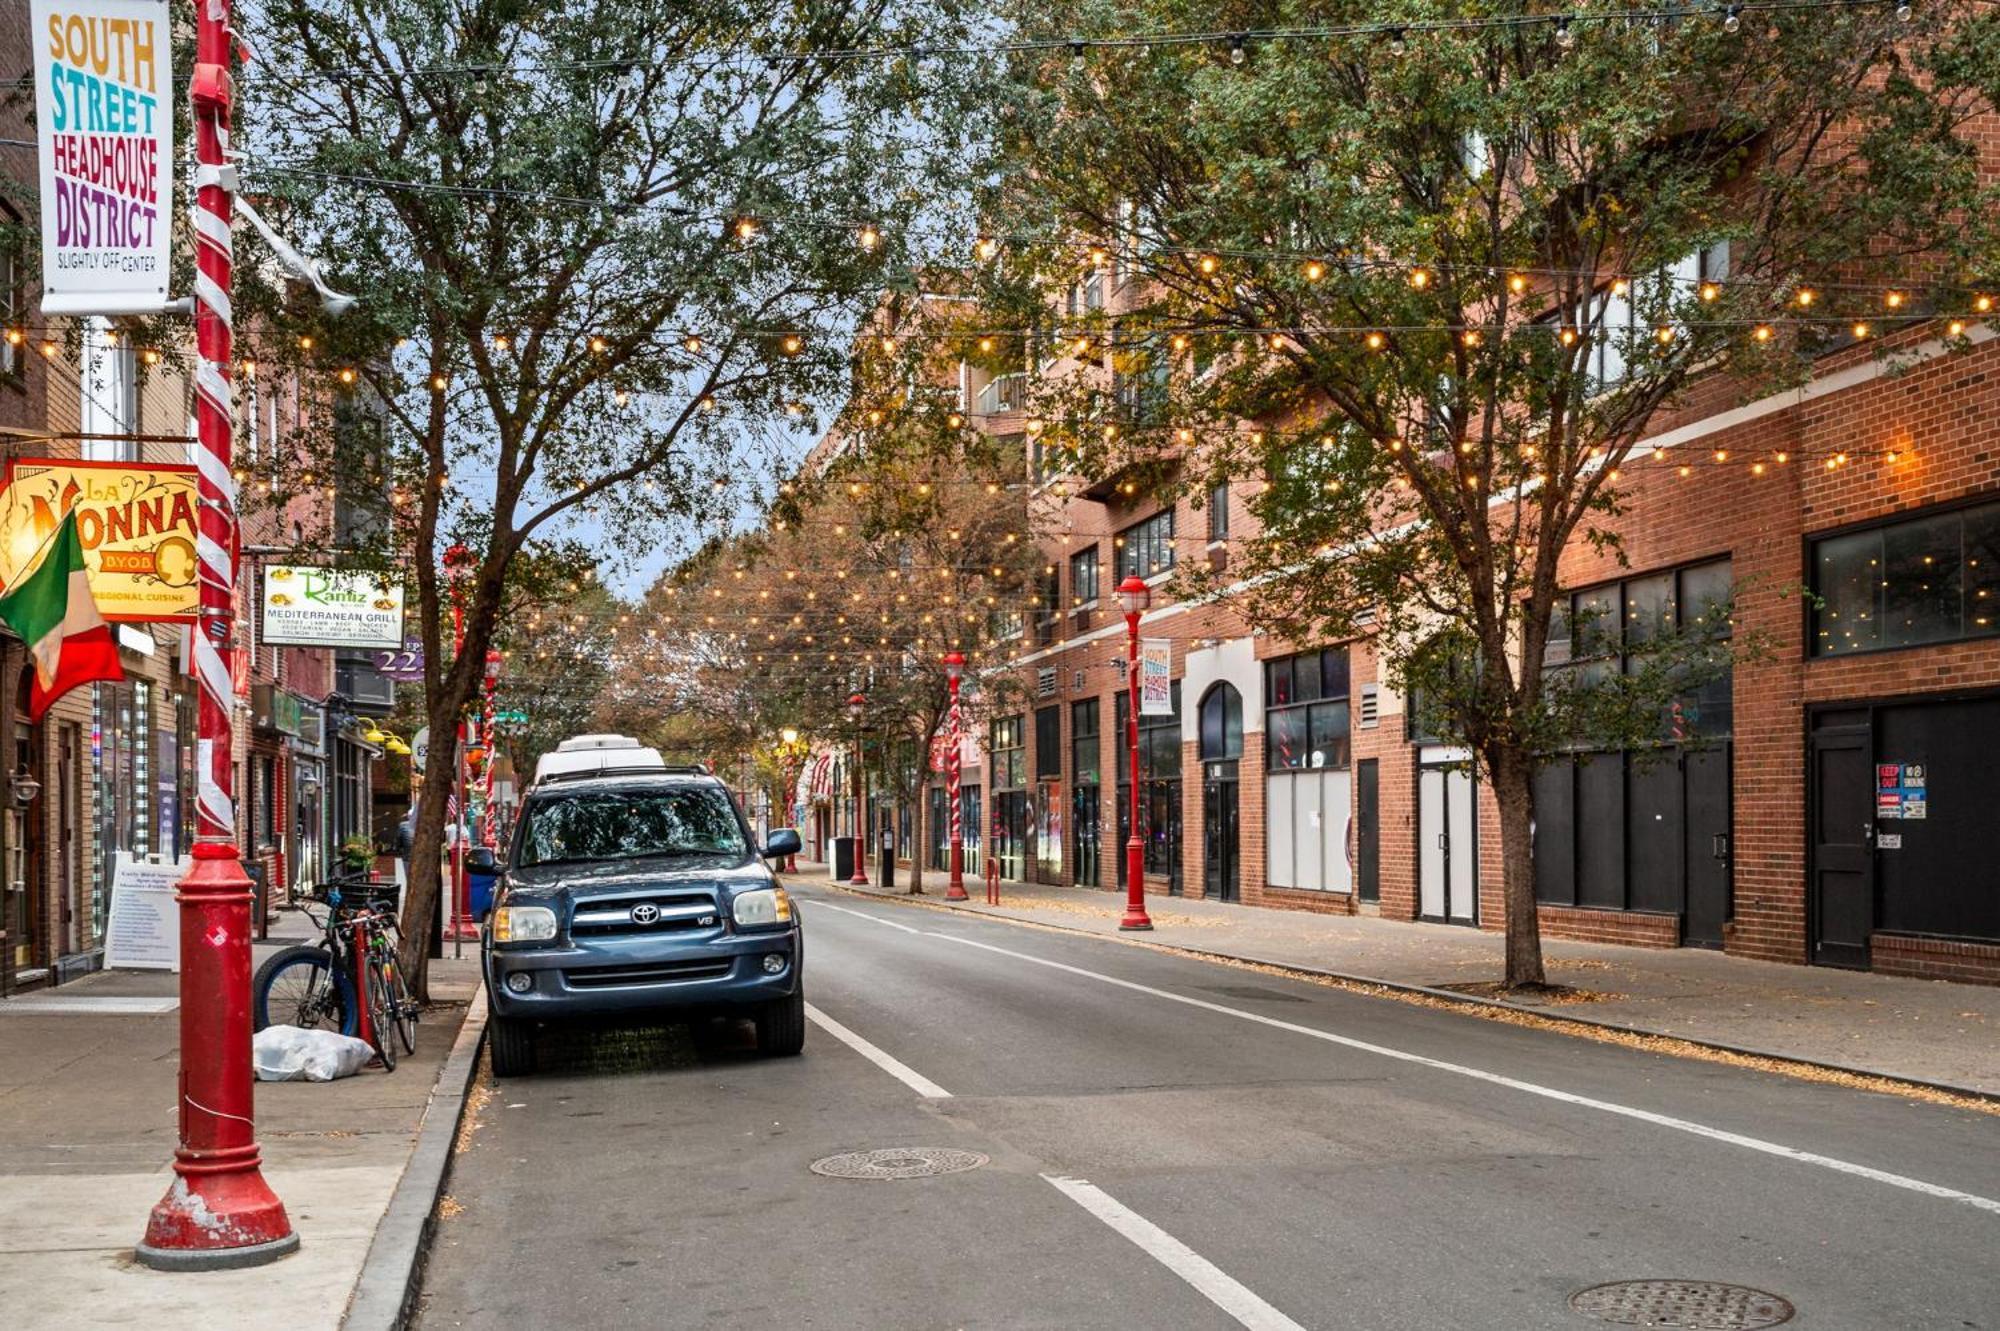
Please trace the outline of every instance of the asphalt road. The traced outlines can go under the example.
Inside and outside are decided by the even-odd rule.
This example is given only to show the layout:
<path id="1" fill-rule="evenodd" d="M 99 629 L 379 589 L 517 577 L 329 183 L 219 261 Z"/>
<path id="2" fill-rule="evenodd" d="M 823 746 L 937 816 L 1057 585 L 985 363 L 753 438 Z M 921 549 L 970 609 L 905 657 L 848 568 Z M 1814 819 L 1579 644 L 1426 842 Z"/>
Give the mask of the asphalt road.
<path id="1" fill-rule="evenodd" d="M 542 1076 L 497 1083 L 456 1166 L 423 1298 L 423 1327 L 1230 1328 L 1577 1328 L 1609 1324 L 1570 1308 L 1571 1295 L 1604 1282 L 1655 1279 L 1731 1282 L 1790 1300 L 1796 1328 L 2000 1328 L 2000 1117 L 1575 1039 L 1096 940 L 807 891 L 808 997 L 816 1012 L 803 1058 L 765 1062 L 745 1053 L 744 1031 L 671 1029 L 566 1043 Z M 916 1146 L 980 1152 L 989 1163 L 960 1173 L 887 1182 L 824 1178 L 808 1166 L 835 1153 Z"/>

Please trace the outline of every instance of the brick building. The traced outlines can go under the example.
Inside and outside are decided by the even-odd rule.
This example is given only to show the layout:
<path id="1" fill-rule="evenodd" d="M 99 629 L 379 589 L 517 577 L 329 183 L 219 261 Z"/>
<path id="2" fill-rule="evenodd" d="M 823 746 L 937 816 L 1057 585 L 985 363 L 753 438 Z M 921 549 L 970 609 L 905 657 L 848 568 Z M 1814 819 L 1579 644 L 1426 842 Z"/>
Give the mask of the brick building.
<path id="1" fill-rule="evenodd" d="M 161 622 L 113 624 L 125 680 L 80 687 L 58 700 L 38 723 L 26 715 L 31 667 L 23 644 L 0 628 L 0 676 L 8 703 L 0 708 L 0 752 L 6 762 L 0 805 L 0 992 L 50 983 L 101 965 L 115 856 L 175 856 L 192 844 L 195 696 L 182 624 Z M 37 224 L 37 170 L 28 97 L 17 97 L 0 112 L 0 420 L 0 459 L 61 458 L 116 464 L 185 464 L 194 405 L 181 347 L 140 346 L 127 320 L 43 318 L 25 234 Z M 255 510 L 246 520 L 236 633 L 243 648 L 235 733 L 238 803 L 246 864 L 262 878 L 267 901 L 323 872 L 343 836 L 370 832 L 367 765 L 374 755 L 352 725 L 353 701 L 376 684 L 366 663 L 339 662 L 327 650 L 271 647 L 256 640 L 257 549 L 280 549 L 346 508 L 338 495 L 332 504 L 297 501 L 283 511 Z M 267 460 L 329 403 L 293 378 L 268 374 L 260 385 L 246 370 L 239 392 L 239 462 L 250 469 Z M 12 0 L 0 25 L 0 64 L 21 71 L 32 67 L 26 4 Z M 191 322 L 177 333 L 192 345 Z"/>
<path id="2" fill-rule="evenodd" d="M 2000 338 L 1980 324 L 1956 354 L 1920 332 L 1898 350 L 1901 369 L 1860 347 L 1826 355 L 1802 390 L 1745 401 L 1724 381 L 1702 385 L 1627 467 L 1626 566 L 1580 543 L 1565 554 L 1559 573 L 1580 606 L 1609 616 L 1680 615 L 1735 587 L 1739 625 L 1771 643 L 1697 700 L 1705 743 L 1662 754 L 1564 754 L 1545 767 L 1537 789 L 1537 887 L 1547 934 L 1653 946 L 1703 946 L 1759 958 L 2000 983 L 2000 878 L 1978 832 L 1994 816 L 1981 757 L 2000 742 L 2000 560 Z M 965 775 L 967 835 L 1016 879 L 1119 887 L 1130 796 L 1124 733 L 1126 628 L 1112 589 L 1134 571 L 1154 586 L 1141 636 L 1171 639 L 1176 716 L 1143 719 L 1141 787 L 1147 891 L 1240 900 L 1248 904 L 1501 927 L 1498 811 L 1458 753 L 1415 734 L 1409 708 L 1379 672 L 1369 642 L 1290 644 L 1250 630 L 1226 598 L 1198 606 L 1167 601 L 1171 570 L 1199 560 L 1227 574 L 1231 540 L 1247 532 L 1252 479 L 1165 508 L 1115 476 L 1050 490 L 1015 378 L 961 369 L 959 403 L 975 426 L 1020 444 L 1024 478 L 1047 502 L 1047 593 L 1022 620 L 1015 662 L 1034 701 L 1007 715 L 984 717 Z M 941 829 L 946 795 L 937 777 L 928 825 Z M 946 864 L 941 832 L 922 850 L 933 868 Z"/>

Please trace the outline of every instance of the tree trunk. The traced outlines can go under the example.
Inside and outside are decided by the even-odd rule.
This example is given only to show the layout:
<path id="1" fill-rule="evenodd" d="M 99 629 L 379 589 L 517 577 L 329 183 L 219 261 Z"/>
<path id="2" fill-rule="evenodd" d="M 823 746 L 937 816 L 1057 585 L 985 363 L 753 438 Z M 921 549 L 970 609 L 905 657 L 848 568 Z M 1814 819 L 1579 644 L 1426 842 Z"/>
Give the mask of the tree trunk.
<path id="1" fill-rule="evenodd" d="M 1505 922 L 1505 983 L 1508 988 L 1545 985 L 1536 898 L 1532 840 L 1534 811 L 1532 755 L 1505 749 L 1489 757 L 1501 828 Z"/>

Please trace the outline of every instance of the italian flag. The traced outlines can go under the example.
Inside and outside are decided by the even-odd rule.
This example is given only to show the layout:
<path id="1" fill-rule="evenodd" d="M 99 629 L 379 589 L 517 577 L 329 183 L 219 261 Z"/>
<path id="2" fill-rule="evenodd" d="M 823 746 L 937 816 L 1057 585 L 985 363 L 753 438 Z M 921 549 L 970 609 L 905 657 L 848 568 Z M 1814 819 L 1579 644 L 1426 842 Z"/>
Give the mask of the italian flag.
<path id="1" fill-rule="evenodd" d="M 89 585 L 74 509 L 63 520 L 43 559 L 0 596 L 0 619 L 26 643 L 36 671 L 28 709 L 31 721 L 39 721 L 53 701 L 80 685 L 95 680 L 120 680 L 125 678 L 109 628 L 100 615 Z"/>

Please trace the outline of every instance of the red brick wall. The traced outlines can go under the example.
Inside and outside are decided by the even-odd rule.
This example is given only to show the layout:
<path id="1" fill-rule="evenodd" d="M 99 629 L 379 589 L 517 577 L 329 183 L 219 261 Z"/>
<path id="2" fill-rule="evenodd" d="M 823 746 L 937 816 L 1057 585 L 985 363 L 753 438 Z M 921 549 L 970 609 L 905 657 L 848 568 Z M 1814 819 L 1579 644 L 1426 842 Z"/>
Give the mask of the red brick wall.
<path id="1" fill-rule="evenodd" d="M 1953 940 L 1933 939 L 1877 932 L 1871 939 L 1871 965 L 1876 971 L 1922 978 L 1955 980 L 1993 985 L 2000 984 L 2000 946 Z"/>

